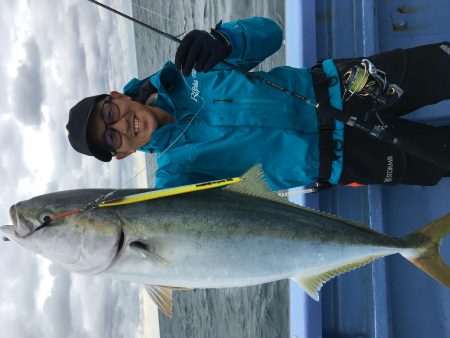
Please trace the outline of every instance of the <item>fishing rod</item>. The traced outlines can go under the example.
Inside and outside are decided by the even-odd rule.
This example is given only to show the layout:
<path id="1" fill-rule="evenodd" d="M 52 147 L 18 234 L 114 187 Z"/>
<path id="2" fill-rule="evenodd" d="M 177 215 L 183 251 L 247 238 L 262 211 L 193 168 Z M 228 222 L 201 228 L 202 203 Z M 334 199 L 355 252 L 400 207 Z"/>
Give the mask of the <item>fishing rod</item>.
<path id="1" fill-rule="evenodd" d="M 330 106 L 324 107 L 319 106 L 318 109 L 322 108 L 322 112 L 330 116 L 335 119 L 340 121 L 349 126 L 360 130 L 379 140 L 390 144 L 394 146 L 398 149 L 406 153 L 424 160 L 442 169 L 450 171 L 450 159 L 447 159 L 444 154 L 437 154 L 434 150 L 427 147 L 421 146 L 391 132 L 392 127 L 381 125 L 371 123 Z"/>
<path id="2" fill-rule="evenodd" d="M 430 149 L 420 146 L 401 137 L 396 136 L 390 132 L 389 128 L 372 123 L 366 121 L 341 110 L 336 109 L 327 104 L 321 105 L 318 103 L 313 103 L 310 99 L 299 94 L 291 91 L 282 86 L 264 78 L 252 72 L 247 71 L 225 60 L 221 63 L 251 78 L 270 86 L 275 89 L 281 91 L 294 97 L 309 105 L 314 107 L 319 111 L 335 119 L 340 121 L 349 126 L 360 130 L 379 140 L 389 143 L 396 147 L 400 150 L 429 162 L 440 168 L 450 171 L 450 160 L 442 156 L 435 153 Z M 112 12 L 144 27 L 175 42 L 180 43 L 180 39 L 121 12 L 109 6 L 103 4 L 95 0 L 86 0 L 96 5 L 104 8 Z"/>

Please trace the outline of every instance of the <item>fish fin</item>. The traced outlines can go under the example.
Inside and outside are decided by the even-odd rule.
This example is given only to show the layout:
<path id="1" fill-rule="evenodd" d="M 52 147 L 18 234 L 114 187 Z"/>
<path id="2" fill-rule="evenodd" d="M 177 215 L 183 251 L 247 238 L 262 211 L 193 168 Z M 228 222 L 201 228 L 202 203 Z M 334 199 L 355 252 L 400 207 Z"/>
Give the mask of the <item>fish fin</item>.
<path id="1" fill-rule="evenodd" d="M 145 285 L 145 289 L 148 295 L 163 313 L 171 318 L 172 316 L 173 300 L 172 295 L 172 291 L 177 288 L 162 286 Z"/>
<path id="2" fill-rule="evenodd" d="M 407 246 L 415 249 L 413 253 L 410 251 L 400 252 L 403 256 L 420 269 L 435 279 L 450 288 L 450 268 L 440 254 L 440 246 L 443 240 L 450 232 L 450 212 L 448 214 L 436 220 L 413 233 L 403 238 Z"/>
<path id="3" fill-rule="evenodd" d="M 262 164 L 256 164 L 243 174 L 239 183 L 231 184 L 225 187 L 224 189 L 233 192 L 269 200 L 293 206 L 297 207 L 298 205 L 294 203 L 290 202 L 286 199 L 280 196 L 276 193 L 270 190 L 264 178 L 264 174 L 262 170 Z"/>
<path id="4" fill-rule="evenodd" d="M 223 189 L 230 191 L 255 197 L 257 197 L 292 206 L 296 208 L 304 210 L 306 212 L 310 213 L 355 226 L 362 227 L 370 231 L 365 225 L 356 222 L 341 218 L 331 214 L 305 207 L 289 201 L 289 200 L 284 197 L 279 196 L 276 192 L 271 191 L 264 178 L 264 175 L 261 164 L 256 164 L 241 176 L 242 181 L 238 183 L 228 185 Z"/>
<path id="5" fill-rule="evenodd" d="M 381 255 L 379 256 L 373 256 L 351 263 L 347 264 L 327 270 L 311 276 L 304 277 L 304 276 L 291 278 L 294 280 L 304 289 L 304 291 L 316 301 L 319 301 L 319 292 L 322 287 L 326 282 L 335 277 L 346 272 L 353 270 L 372 262 L 378 258 L 385 256 Z"/>
<path id="6" fill-rule="evenodd" d="M 149 257 L 153 258 L 163 265 L 168 265 L 169 263 L 167 260 L 153 252 L 153 246 L 147 241 L 134 241 L 129 244 L 130 248 L 135 250 L 139 252 L 144 258 Z"/>

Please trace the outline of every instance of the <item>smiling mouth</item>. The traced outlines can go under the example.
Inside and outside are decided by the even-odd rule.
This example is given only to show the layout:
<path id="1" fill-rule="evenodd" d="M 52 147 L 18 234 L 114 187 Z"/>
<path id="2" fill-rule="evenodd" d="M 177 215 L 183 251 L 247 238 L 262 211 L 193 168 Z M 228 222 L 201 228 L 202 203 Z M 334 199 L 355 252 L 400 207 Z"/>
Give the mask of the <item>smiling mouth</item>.
<path id="1" fill-rule="evenodd" d="M 134 120 L 134 133 L 136 137 L 139 134 L 140 130 L 140 122 L 139 120 L 135 115 Z"/>

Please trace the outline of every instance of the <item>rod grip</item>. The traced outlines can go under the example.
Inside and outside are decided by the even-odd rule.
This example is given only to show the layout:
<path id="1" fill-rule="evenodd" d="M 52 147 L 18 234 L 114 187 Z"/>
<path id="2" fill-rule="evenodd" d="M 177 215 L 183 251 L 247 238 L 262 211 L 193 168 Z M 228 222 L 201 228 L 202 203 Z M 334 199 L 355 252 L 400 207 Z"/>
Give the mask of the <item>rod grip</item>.
<path id="1" fill-rule="evenodd" d="M 450 159 L 446 158 L 443 154 L 441 155 L 437 154 L 431 149 L 427 149 L 411 142 L 404 138 L 397 137 L 393 137 L 392 142 L 397 148 L 407 153 L 422 159 L 440 168 L 450 172 Z"/>

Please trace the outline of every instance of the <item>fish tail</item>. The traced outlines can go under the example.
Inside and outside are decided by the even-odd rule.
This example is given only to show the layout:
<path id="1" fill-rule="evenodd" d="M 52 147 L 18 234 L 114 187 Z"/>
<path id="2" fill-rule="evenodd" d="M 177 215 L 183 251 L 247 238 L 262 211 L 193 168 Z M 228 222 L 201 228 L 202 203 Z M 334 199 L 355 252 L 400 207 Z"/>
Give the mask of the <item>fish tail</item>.
<path id="1" fill-rule="evenodd" d="M 450 288 L 450 268 L 440 254 L 440 246 L 443 240 L 450 231 L 450 212 L 448 214 L 436 220 L 404 238 L 408 247 L 415 249 L 411 252 L 410 250 L 401 254 L 416 266 L 440 282 Z"/>

